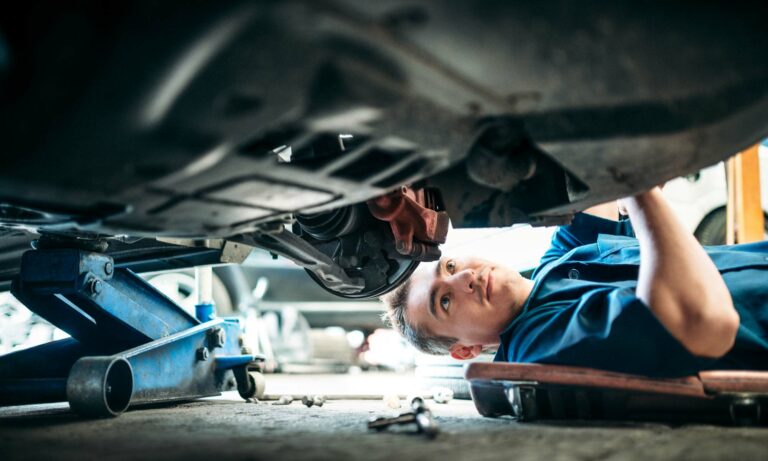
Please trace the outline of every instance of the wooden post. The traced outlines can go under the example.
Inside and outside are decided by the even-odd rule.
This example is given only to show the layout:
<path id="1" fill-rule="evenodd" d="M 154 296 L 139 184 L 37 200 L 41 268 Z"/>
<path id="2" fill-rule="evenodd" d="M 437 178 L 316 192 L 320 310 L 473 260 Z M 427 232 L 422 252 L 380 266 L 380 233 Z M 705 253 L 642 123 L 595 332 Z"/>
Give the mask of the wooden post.
<path id="1" fill-rule="evenodd" d="M 760 241 L 764 239 L 764 216 L 761 203 L 761 191 L 758 146 L 757 144 L 752 147 L 739 153 L 726 161 L 726 172 L 728 193 L 727 208 L 727 220 L 726 243 L 730 244 Z"/>

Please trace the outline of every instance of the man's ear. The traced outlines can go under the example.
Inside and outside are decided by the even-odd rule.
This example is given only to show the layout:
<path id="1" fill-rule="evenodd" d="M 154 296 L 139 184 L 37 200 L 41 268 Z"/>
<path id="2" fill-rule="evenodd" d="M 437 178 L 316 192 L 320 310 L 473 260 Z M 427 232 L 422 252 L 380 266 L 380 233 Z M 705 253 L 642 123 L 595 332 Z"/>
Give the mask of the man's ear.
<path id="1" fill-rule="evenodd" d="M 457 343 L 450 347 L 449 351 L 452 358 L 460 360 L 466 360 L 474 358 L 478 356 L 483 350 L 483 346 L 479 345 L 467 346 Z"/>

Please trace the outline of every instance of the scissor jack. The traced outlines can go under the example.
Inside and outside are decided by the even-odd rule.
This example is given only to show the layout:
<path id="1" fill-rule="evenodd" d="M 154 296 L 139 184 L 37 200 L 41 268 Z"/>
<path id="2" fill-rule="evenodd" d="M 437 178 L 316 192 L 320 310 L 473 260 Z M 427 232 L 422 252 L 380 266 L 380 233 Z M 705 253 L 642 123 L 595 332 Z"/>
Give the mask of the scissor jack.
<path id="1" fill-rule="evenodd" d="M 237 389 L 243 398 L 254 397 L 261 386 L 260 376 L 248 372 L 248 366 L 262 359 L 242 350 L 240 343 L 240 325 L 238 319 L 220 319 L 206 314 L 196 319 L 128 268 L 116 266 L 109 255 L 76 249 L 41 249 L 27 251 L 23 256 L 19 275 L 13 281 L 11 290 L 14 296 L 31 310 L 69 334 L 68 338 L 0 356 L 0 405 L 8 405 L 62 401 L 67 400 L 74 411 L 85 416 L 115 416 L 135 405 L 192 399 L 217 395 L 222 391 Z"/>

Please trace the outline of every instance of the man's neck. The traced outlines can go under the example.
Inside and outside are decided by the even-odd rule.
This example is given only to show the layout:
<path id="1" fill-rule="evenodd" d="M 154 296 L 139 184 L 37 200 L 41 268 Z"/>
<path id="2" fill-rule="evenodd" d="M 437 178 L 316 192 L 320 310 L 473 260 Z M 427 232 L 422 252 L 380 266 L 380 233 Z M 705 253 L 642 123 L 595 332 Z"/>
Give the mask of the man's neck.
<path id="1" fill-rule="evenodd" d="M 511 306 L 510 305 L 511 314 L 503 329 L 499 333 L 503 332 L 517 317 L 522 311 L 522 309 L 528 300 L 533 290 L 534 284 L 532 280 L 520 276 L 519 280 L 516 281 L 514 289 L 514 300 Z"/>
<path id="2" fill-rule="evenodd" d="M 514 299 L 511 306 L 509 306 L 509 318 L 504 321 L 502 327 L 498 332 L 498 333 L 487 339 L 483 344 L 484 347 L 497 347 L 499 344 L 499 335 L 501 335 L 517 317 L 522 311 L 524 306 L 531 294 L 534 285 L 534 281 L 521 276 L 519 279 L 515 281 L 513 297 Z"/>

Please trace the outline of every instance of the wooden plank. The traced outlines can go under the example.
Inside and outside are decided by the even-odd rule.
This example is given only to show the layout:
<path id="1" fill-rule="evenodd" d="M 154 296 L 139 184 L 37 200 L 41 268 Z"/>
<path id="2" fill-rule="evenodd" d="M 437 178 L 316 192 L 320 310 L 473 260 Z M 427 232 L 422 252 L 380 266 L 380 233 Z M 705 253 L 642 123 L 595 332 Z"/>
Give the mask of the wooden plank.
<path id="1" fill-rule="evenodd" d="M 726 161 L 726 167 L 728 190 L 727 213 L 727 229 L 726 240 L 727 244 L 756 242 L 764 239 L 764 216 L 761 203 L 760 165 L 757 144 Z"/>
<path id="2" fill-rule="evenodd" d="M 737 240 L 736 231 L 736 207 L 737 200 L 736 193 L 738 185 L 737 164 L 741 163 L 738 161 L 739 153 L 725 161 L 727 190 L 726 213 L 726 244 L 731 245 L 735 244 Z"/>

